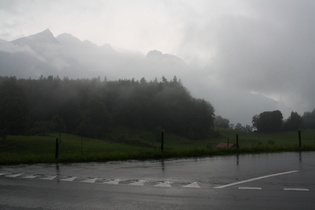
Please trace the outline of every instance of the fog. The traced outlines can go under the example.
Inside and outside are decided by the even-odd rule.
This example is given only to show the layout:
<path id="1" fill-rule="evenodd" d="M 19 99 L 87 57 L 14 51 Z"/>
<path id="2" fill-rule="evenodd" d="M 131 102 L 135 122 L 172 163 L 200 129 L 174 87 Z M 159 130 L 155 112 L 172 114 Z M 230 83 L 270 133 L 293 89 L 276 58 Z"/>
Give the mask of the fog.
<path id="1" fill-rule="evenodd" d="M 252 116 L 261 112 L 278 109 L 287 117 L 292 110 L 301 113 L 315 109 L 314 84 L 315 48 L 315 1 L 288 0 L 284 1 L 262 0 L 222 1 L 218 0 L 172 1 L 137 0 L 133 1 L 122 0 L 66 1 L 10 1 L 0 0 L 0 42 L 1 76 L 14 75 L 26 78 L 52 74 L 73 77 L 106 77 L 113 80 L 117 79 L 132 78 L 139 79 L 144 76 L 148 80 L 164 76 L 170 79 L 175 75 L 182 80 L 193 96 L 206 99 L 214 106 L 216 114 L 229 119 L 233 123 L 251 124 Z M 58 44 L 45 41 L 36 45 L 28 43 L 20 44 L 13 40 L 39 33 L 48 29 L 43 37 L 49 40 L 57 40 Z M 33 63 L 32 68 L 24 71 L 18 69 L 25 68 L 25 63 Z M 13 61 L 17 59 L 25 62 L 20 64 Z"/>

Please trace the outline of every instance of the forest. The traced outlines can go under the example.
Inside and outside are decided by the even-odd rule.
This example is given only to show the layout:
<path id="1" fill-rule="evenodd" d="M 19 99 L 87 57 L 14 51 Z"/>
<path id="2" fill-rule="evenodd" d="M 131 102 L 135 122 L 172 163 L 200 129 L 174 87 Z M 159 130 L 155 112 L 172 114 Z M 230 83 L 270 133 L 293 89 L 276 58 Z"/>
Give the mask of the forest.
<path id="1" fill-rule="evenodd" d="M 234 124 L 230 124 L 229 120 L 219 115 L 215 117 L 214 123 L 215 127 L 238 130 L 248 132 L 252 132 L 253 130 L 257 132 L 264 133 L 272 133 L 286 131 L 296 131 L 302 129 L 315 129 L 315 109 L 310 112 L 305 112 L 301 117 L 297 112 L 291 111 L 290 115 L 287 119 L 283 119 L 282 111 L 278 110 L 270 111 L 265 111 L 259 114 L 254 115 L 252 118 L 252 126 L 248 125 L 244 126 L 238 123 L 234 126 Z"/>
<path id="2" fill-rule="evenodd" d="M 209 137 L 213 133 L 214 121 L 214 108 L 210 103 L 202 99 L 193 98 L 189 92 L 176 77 L 169 81 L 163 76 L 160 82 L 156 79 L 152 81 L 146 81 L 144 77 L 139 81 L 134 79 L 128 80 L 109 81 L 105 78 L 85 79 L 70 79 L 50 76 L 46 77 L 42 76 L 38 79 L 18 79 L 14 77 L 0 77 L 0 132 L 2 139 L 11 134 L 36 135 L 52 132 L 64 132 L 89 137 L 102 138 L 109 134 L 113 128 L 122 126 L 133 128 L 162 130 L 195 140 Z"/>
<path id="3" fill-rule="evenodd" d="M 255 128 L 256 128 L 258 132 L 268 132 L 291 131 L 296 131 L 302 129 L 315 129 L 315 109 L 311 112 L 304 112 L 303 116 L 300 116 L 297 112 L 291 111 L 290 115 L 287 119 L 283 119 L 283 115 L 282 115 L 281 111 L 277 110 L 273 111 L 267 111 L 263 112 L 258 115 L 253 116 L 252 121 L 254 129 Z"/>

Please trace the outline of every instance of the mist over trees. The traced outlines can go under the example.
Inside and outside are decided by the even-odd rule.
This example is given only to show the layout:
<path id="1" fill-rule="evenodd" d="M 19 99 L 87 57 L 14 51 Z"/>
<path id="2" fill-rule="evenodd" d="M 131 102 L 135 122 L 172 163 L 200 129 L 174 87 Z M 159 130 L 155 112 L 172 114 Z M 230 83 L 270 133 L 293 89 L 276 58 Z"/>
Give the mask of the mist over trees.
<path id="1" fill-rule="evenodd" d="M 50 77 L 41 77 L 37 80 L 31 79 L 20 79 L 4 77 L 0 77 L 0 107 L 1 111 L 0 118 L 1 134 L 29 134 L 33 135 L 50 132 L 67 132 L 89 137 L 105 137 L 113 128 L 121 126 L 144 129 L 154 129 L 159 128 L 194 140 L 210 136 L 213 131 L 214 123 L 214 107 L 205 100 L 193 98 L 187 90 L 176 77 L 169 81 L 163 76 L 161 81 L 156 80 L 147 82 L 144 77 L 140 81 L 128 80 L 109 81 L 98 78 L 94 79 L 72 79 L 49 76 Z"/>
<path id="2" fill-rule="evenodd" d="M 34 135 L 52 132 L 66 132 L 88 137 L 105 137 L 115 128 L 121 126 L 138 129 L 161 129 L 195 140 L 208 137 L 213 133 L 214 127 L 226 128 L 250 132 L 252 131 L 252 127 L 248 125 L 244 126 L 238 123 L 234 126 L 226 119 L 220 116 L 215 116 L 213 106 L 205 100 L 193 98 L 189 92 L 175 76 L 171 81 L 162 76 L 161 81 L 156 80 L 148 81 L 144 78 L 139 81 L 134 79 L 128 80 L 109 81 L 105 78 L 85 79 L 69 79 L 50 76 L 46 78 L 42 76 L 38 79 L 17 79 L 13 77 L 0 77 L 0 138 L 4 138 L 8 135 L 30 134 Z M 315 109 L 310 112 L 305 112 L 302 117 L 296 112 L 292 111 L 290 116 L 284 120 L 281 111 L 266 111 L 252 117 L 253 128 L 260 132 L 294 131 L 302 128 L 315 129 Z"/>
<path id="3" fill-rule="evenodd" d="M 284 121 L 284 130 L 292 131 L 295 130 L 301 129 L 303 126 L 304 128 L 303 123 L 303 119 L 297 112 L 293 112 L 293 110 L 287 120 Z"/>
<path id="4" fill-rule="evenodd" d="M 311 112 L 306 112 L 304 113 L 302 118 L 303 122 L 303 126 L 304 128 L 315 129 L 315 109 Z"/>
<path id="5" fill-rule="evenodd" d="M 230 121 L 228 119 L 221 117 L 223 116 L 217 115 L 215 118 L 214 123 L 215 127 L 223 128 L 227 128 L 226 129 L 230 127 Z"/>

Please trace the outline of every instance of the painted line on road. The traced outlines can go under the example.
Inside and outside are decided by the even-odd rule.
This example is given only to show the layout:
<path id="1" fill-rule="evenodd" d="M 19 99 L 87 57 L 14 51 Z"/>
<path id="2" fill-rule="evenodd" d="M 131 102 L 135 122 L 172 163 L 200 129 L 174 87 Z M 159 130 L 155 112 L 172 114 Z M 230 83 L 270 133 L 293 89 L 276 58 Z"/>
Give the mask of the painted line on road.
<path id="1" fill-rule="evenodd" d="M 237 185 L 241 184 L 255 181 L 268 178 L 278 176 L 294 173 L 298 172 L 298 170 L 294 170 L 290 171 L 284 172 L 272 174 L 258 177 L 245 180 L 232 183 L 228 184 L 215 187 L 215 189 L 220 189 L 228 187 Z"/>
<path id="2" fill-rule="evenodd" d="M 103 183 L 105 184 L 111 184 L 115 185 L 119 184 L 120 180 L 121 179 L 116 179 L 111 181 L 105 182 Z"/>
<path id="3" fill-rule="evenodd" d="M 49 177 L 40 178 L 43 180 L 52 180 L 56 178 L 58 176 L 47 176 Z"/>
<path id="4" fill-rule="evenodd" d="M 22 173 L 18 173 L 20 174 L 14 174 L 6 175 L 6 177 L 11 178 L 15 178 L 22 175 Z"/>
<path id="5" fill-rule="evenodd" d="M 38 177 L 34 175 L 28 175 L 21 178 L 28 179 L 32 179 Z"/>
<path id="6" fill-rule="evenodd" d="M 283 188 L 284 191 L 304 191 L 306 192 L 311 191 L 309 189 L 305 188 Z"/>
<path id="7" fill-rule="evenodd" d="M 300 172 L 297 170 L 291 170 L 293 171 L 282 172 L 258 177 L 240 181 L 228 184 L 215 187 L 215 189 L 220 189 L 245 183 L 251 182 L 255 181 L 272 177 L 295 173 Z M 10 178 L 15 178 L 19 177 L 25 179 L 33 179 L 38 177 L 39 178 L 43 180 L 52 180 L 56 178 L 58 176 L 47 176 L 47 175 L 41 178 L 36 175 L 23 175 L 23 173 L 9 174 L 5 172 L 0 172 L 0 176 L 4 176 Z M 166 181 L 161 181 L 157 184 L 153 186 L 156 187 L 165 187 L 169 188 L 173 187 L 170 185 L 174 182 Z M 311 190 L 307 188 L 283 188 L 284 191 L 293 191 L 308 192 Z M 144 186 L 145 183 L 149 183 L 147 182 L 149 181 L 140 179 L 137 181 L 133 182 L 127 185 L 136 186 Z M 192 182 L 191 184 L 183 185 L 181 186 L 184 188 L 200 188 L 199 184 L 196 182 Z M 239 190 L 262 190 L 262 187 L 248 187 L 244 186 L 246 187 L 238 187 Z M 109 184 L 118 185 L 122 180 L 118 179 L 114 179 L 106 182 L 103 182 L 103 184 Z M 94 183 L 96 182 L 98 178 L 91 178 L 80 181 L 80 182 L 87 183 Z M 72 176 L 74 177 L 71 177 L 60 179 L 60 181 L 66 181 L 71 182 L 78 178 L 76 176 Z"/>
<path id="8" fill-rule="evenodd" d="M 167 181 L 166 182 L 162 182 L 156 185 L 153 186 L 157 187 L 171 187 L 171 182 Z"/>
<path id="9" fill-rule="evenodd" d="M 66 181 L 70 182 L 75 180 L 77 178 L 75 175 L 74 177 L 64 178 L 65 179 L 60 179 L 60 181 Z"/>
<path id="10" fill-rule="evenodd" d="M 238 187 L 239 190 L 262 190 L 262 188 L 260 187 Z"/>
<path id="11" fill-rule="evenodd" d="M 90 178 L 92 179 L 83 180 L 79 182 L 88 183 L 93 183 L 98 179 L 96 178 Z"/>
<path id="12" fill-rule="evenodd" d="M 186 185 L 182 186 L 185 188 L 200 188 L 200 187 L 197 182 L 193 182 L 193 183 Z"/>
<path id="13" fill-rule="evenodd" d="M 128 185 L 139 186 L 144 186 L 144 183 L 148 182 L 145 180 L 139 180 L 139 181 L 131 183 Z"/>

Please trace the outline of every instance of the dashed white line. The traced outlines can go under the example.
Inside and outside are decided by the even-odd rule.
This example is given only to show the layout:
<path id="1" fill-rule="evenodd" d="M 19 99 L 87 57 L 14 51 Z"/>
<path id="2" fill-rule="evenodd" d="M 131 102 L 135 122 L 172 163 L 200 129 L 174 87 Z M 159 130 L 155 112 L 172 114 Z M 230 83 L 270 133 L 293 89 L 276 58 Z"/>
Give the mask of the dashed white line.
<path id="1" fill-rule="evenodd" d="M 145 180 L 139 180 L 139 181 L 131 183 L 128 185 L 139 186 L 144 186 L 144 183 L 148 182 Z"/>
<path id="2" fill-rule="evenodd" d="M 197 182 L 193 182 L 193 183 L 183 186 L 185 188 L 200 188 L 200 187 Z"/>
<path id="3" fill-rule="evenodd" d="M 305 188 L 283 188 L 284 191 L 304 191 L 306 192 L 311 191 L 309 189 Z"/>
<path id="4" fill-rule="evenodd" d="M 29 179 L 32 179 L 38 177 L 34 175 L 28 175 L 21 178 Z"/>
<path id="5" fill-rule="evenodd" d="M 277 173 L 263 176 L 249 179 L 245 180 L 232 183 L 228 184 L 215 187 L 215 189 L 220 189 L 232 186 L 241 184 L 250 182 L 259 180 L 268 178 L 276 176 L 287 175 L 285 174 L 295 173 L 299 171 L 297 170 L 292 170 L 294 171 L 289 171 L 285 172 Z"/>
<path id="6" fill-rule="evenodd" d="M 293 170 L 291 171 L 290 171 L 279 173 L 272 174 L 258 177 L 241 181 L 215 187 L 215 189 L 220 189 L 232 186 L 250 182 L 263 179 L 269 178 L 271 177 L 284 175 L 298 172 L 298 170 Z M 32 179 L 37 177 L 40 175 L 26 175 L 22 176 L 23 174 L 24 173 L 9 174 L 5 172 L 0 172 L 0 176 L 2 176 L 10 178 L 14 178 L 18 177 L 26 179 Z M 158 187 L 166 187 L 170 188 L 173 182 L 167 181 L 162 181 L 157 184 L 153 186 Z M 307 188 L 306 188 L 283 188 L 284 191 L 296 191 L 307 192 L 311 190 Z M 148 182 L 147 180 L 143 180 L 139 180 L 131 183 L 128 185 L 139 186 L 144 186 L 144 184 Z M 181 186 L 184 188 L 200 188 L 199 184 L 196 182 L 192 182 L 192 183 L 185 185 Z M 239 190 L 262 190 L 262 188 L 260 187 L 238 187 Z M 122 181 L 119 179 L 115 179 L 105 182 L 102 183 L 105 184 L 110 184 L 117 185 Z M 90 178 L 81 181 L 79 182 L 88 183 L 95 183 L 98 178 Z M 69 182 L 73 181 L 78 178 L 75 176 L 71 177 L 60 179 L 60 181 L 69 181 Z M 52 180 L 56 178 L 57 176 L 52 175 L 54 176 L 45 176 L 41 178 L 39 177 L 40 179 L 45 180 Z"/>
<path id="7" fill-rule="evenodd" d="M 15 178 L 22 175 L 22 173 L 18 173 L 20 174 L 14 174 L 6 175 L 6 177 L 11 178 Z"/>
<path id="8" fill-rule="evenodd" d="M 78 177 L 70 177 L 68 178 L 60 179 L 60 181 L 69 181 L 69 182 L 73 181 Z"/>
<path id="9" fill-rule="evenodd" d="M 105 182 L 103 183 L 105 184 L 110 184 L 117 185 L 120 181 L 120 179 L 116 179 L 111 181 Z"/>
<path id="10" fill-rule="evenodd" d="M 260 187 L 238 187 L 239 190 L 262 190 L 262 188 Z"/>
<path id="11" fill-rule="evenodd" d="M 171 182 L 167 181 L 166 182 L 162 182 L 156 185 L 153 186 L 157 187 L 171 187 Z"/>
<path id="12" fill-rule="evenodd" d="M 40 179 L 47 180 L 52 180 L 56 178 L 58 176 L 49 176 L 47 177 L 46 177 Z"/>
<path id="13" fill-rule="evenodd" d="M 96 178 L 90 178 L 92 179 L 83 180 L 79 182 L 88 183 L 93 183 L 98 179 Z"/>

